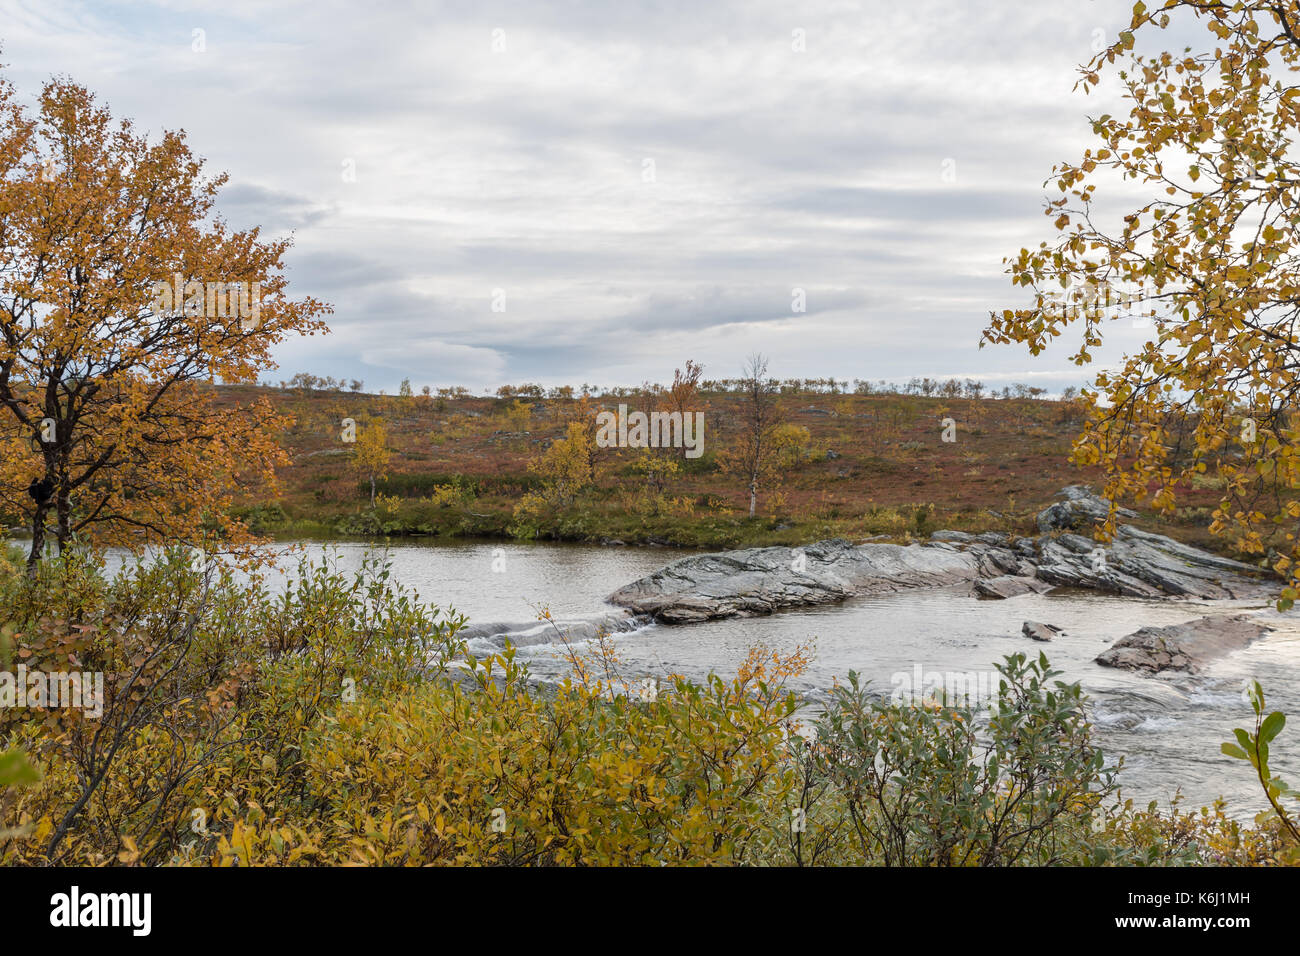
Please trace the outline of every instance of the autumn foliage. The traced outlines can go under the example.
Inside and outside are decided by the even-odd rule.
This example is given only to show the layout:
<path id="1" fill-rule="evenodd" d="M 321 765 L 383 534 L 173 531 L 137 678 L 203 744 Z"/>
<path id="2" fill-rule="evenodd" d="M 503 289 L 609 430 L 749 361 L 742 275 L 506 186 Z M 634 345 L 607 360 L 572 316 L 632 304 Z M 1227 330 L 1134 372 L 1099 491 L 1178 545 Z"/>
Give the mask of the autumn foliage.
<path id="1" fill-rule="evenodd" d="M 1081 339 L 1073 361 L 1089 363 L 1114 321 L 1132 322 L 1147 339 L 1116 368 L 1099 373 L 1088 395 L 1090 414 L 1075 449 L 1076 462 L 1104 467 L 1108 497 L 1145 500 L 1169 514 L 1193 480 L 1214 482 L 1223 491 L 1210 528 L 1293 579 L 1281 598 L 1285 606 L 1295 598 L 1300 476 L 1300 382 L 1296 323 L 1300 316 L 1300 261 L 1294 252 L 1300 221 L 1300 175 L 1294 135 L 1300 121 L 1300 11 L 1294 3 L 1244 2 L 1230 4 L 1172 1 L 1133 7 L 1132 22 L 1113 45 L 1081 68 L 1084 92 L 1115 81 L 1128 102 L 1128 115 L 1101 114 L 1091 122 L 1099 145 L 1054 169 L 1056 193 L 1046 210 L 1059 236 L 1007 260 L 1014 284 L 1029 293 L 1029 304 L 995 313 L 985 337 L 989 342 L 1022 342 L 1036 355 L 1074 325 Z M 1193 29 L 1199 23 L 1203 41 L 1182 53 L 1142 51 L 1160 44 L 1162 29 Z M 1110 193 L 1131 194 L 1136 185 L 1146 197 L 1121 217 L 1108 214 Z"/>
<path id="2" fill-rule="evenodd" d="M 12 86 L 0 81 L 0 412 L 0 494 L 8 508 L 29 516 L 33 533 L 30 564 L 42 556 L 47 514 L 54 515 L 53 534 L 61 551 L 75 539 L 135 546 L 158 541 L 197 541 L 206 533 L 234 543 L 247 539 L 247 529 L 228 512 L 240 486 L 274 484 L 274 465 L 284 460 L 276 440 L 286 423 L 263 401 L 215 414 L 210 384 L 255 381 L 259 371 L 272 367 L 270 348 L 288 336 L 325 330 L 319 317 L 330 309 L 314 299 L 290 300 L 282 270 L 288 239 L 263 240 L 258 229 L 232 230 L 215 210 L 224 175 L 207 176 L 178 131 L 151 141 L 128 121 L 115 121 L 85 88 L 58 79 L 46 85 L 33 116 L 22 107 Z M 28 496 L 28 484 L 40 481 L 44 487 Z"/>
<path id="3" fill-rule="evenodd" d="M 992 716 L 961 702 L 894 703 L 874 698 L 853 676 L 830 695 L 822 717 L 804 712 L 797 692 L 810 652 L 754 648 L 735 673 L 694 682 L 666 673 L 651 681 L 621 672 L 616 655 L 576 649 L 572 679 L 540 690 L 512 649 L 476 659 L 457 635 L 464 619 L 425 604 L 375 560 L 348 574 L 328 562 L 301 566 L 283 593 L 215 566 L 200 570 L 179 551 L 111 578 L 73 551 L 41 565 L 34 580 L 0 561 L 0 599 L 9 621 L 0 633 L 0 660 L 52 670 L 68 664 L 109 674 L 101 718 L 64 710 L 0 708 L 0 863 L 118 865 L 926 865 L 1278 863 L 1296 859 L 1298 850 L 1274 817 L 1248 828 L 1217 808 L 1196 816 L 1139 809 L 1114 799 L 1113 768 L 1092 742 L 1085 698 L 1039 659 L 1008 657 Z"/>

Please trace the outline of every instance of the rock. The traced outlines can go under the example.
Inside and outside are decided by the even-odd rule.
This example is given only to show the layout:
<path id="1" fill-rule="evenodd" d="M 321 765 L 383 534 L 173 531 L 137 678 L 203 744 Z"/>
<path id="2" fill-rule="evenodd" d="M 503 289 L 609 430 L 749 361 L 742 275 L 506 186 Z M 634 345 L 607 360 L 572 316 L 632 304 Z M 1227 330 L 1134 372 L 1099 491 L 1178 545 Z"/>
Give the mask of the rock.
<path id="1" fill-rule="evenodd" d="M 1011 545 L 1012 551 L 1017 555 L 1027 558 L 1034 558 L 1038 555 L 1037 539 L 1023 538 L 1017 538 Z"/>
<path id="2" fill-rule="evenodd" d="M 1062 632 L 1061 628 L 1057 626 L 1030 621 L 1025 621 L 1022 625 L 1022 634 L 1040 642 L 1050 642 L 1056 634 Z"/>
<path id="3" fill-rule="evenodd" d="M 836 460 L 842 457 L 841 454 L 833 450 L 828 450 L 826 453 L 826 460 Z"/>
<path id="4" fill-rule="evenodd" d="M 686 557 L 613 593 L 608 600 L 637 614 L 649 614 L 662 623 L 680 624 L 720 618 L 768 614 L 780 609 L 837 602 L 856 594 L 885 592 L 917 587 L 934 587 L 971 581 L 981 574 L 981 560 L 972 553 L 921 546 L 872 543 L 856 546 L 842 539 L 830 539 L 796 550 L 779 546 Z"/>
<path id="5" fill-rule="evenodd" d="M 1022 570 L 1024 563 L 1019 560 L 1014 553 L 1005 548 L 989 547 L 984 546 L 980 543 L 971 549 L 981 555 L 988 564 L 1002 574 L 1019 574 Z M 1037 569 L 1031 569 L 1028 576 L 1032 576 Z"/>
<path id="6" fill-rule="evenodd" d="M 989 549 L 981 549 L 992 556 L 1006 551 L 1010 540 L 1008 534 L 997 532 L 987 532 L 978 534 L 949 530 L 934 531 L 930 536 L 930 542 L 956 543 L 966 545 L 987 545 Z M 1010 568 L 1015 566 L 1014 560 L 1006 559 L 1011 561 Z"/>
<path id="7" fill-rule="evenodd" d="M 1054 586 L 1031 577 L 1009 574 L 992 578 L 975 580 L 974 589 L 979 596 L 988 598 L 1005 599 L 1028 593 L 1043 593 L 1053 589 Z"/>
<path id="8" fill-rule="evenodd" d="M 1207 661 L 1244 647 L 1272 629 L 1247 614 L 1233 617 L 1203 617 L 1179 624 L 1162 627 L 1144 627 L 1118 641 L 1095 659 L 1102 666 L 1122 668 L 1152 675 L 1169 669 L 1196 673 Z"/>
<path id="9" fill-rule="evenodd" d="M 1037 525 L 1040 531 L 1049 532 L 1053 530 L 1072 529 L 1091 531 L 1094 526 L 1108 518 L 1110 510 L 1110 502 L 1092 493 L 1087 486 L 1070 485 L 1057 494 L 1064 497 L 1064 501 L 1053 504 L 1038 514 Z M 1116 512 L 1123 517 L 1136 518 L 1137 514 L 1129 509 L 1119 508 Z"/>
<path id="10" fill-rule="evenodd" d="M 666 623 L 686 623 L 727 617 L 765 614 L 786 608 L 837 602 L 857 594 L 970 583 L 982 597 L 1002 598 L 1059 587 L 1079 587 L 1139 597 L 1182 596 L 1209 599 L 1267 597 L 1275 588 L 1255 568 L 1125 524 L 1118 527 L 1112 542 L 1104 545 L 1086 536 L 1059 530 L 1032 538 L 1014 538 L 1002 533 L 935 532 L 927 543 L 904 546 L 870 540 L 856 545 L 840 539 L 817 542 L 797 552 L 780 546 L 686 557 L 617 591 L 607 600 Z M 1075 485 L 1062 491 L 1069 502 L 1084 502 L 1077 514 L 1096 515 L 1099 500 Z"/>
<path id="11" fill-rule="evenodd" d="M 1090 555 L 1101 547 L 1095 539 L 1082 537 L 1076 534 L 1066 533 L 1058 536 L 1055 540 L 1076 554 Z"/>
<path id="12" fill-rule="evenodd" d="M 941 530 L 933 532 L 930 536 L 931 541 L 970 543 L 976 540 L 974 535 L 957 531 Z"/>
<path id="13" fill-rule="evenodd" d="M 1142 531 L 1130 525 L 1120 525 L 1111 544 L 1105 545 L 1077 535 L 1041 536 L 1036 541 L 1037 556 L 1028 558 L 1037 565 L 1036 577 L 1059 586 L 1091 588 L 1130 596 L 1151 597 L 1170 595 L 1215 599 L 1267 596 L 1272 590 L 1267 584 L 1248 575 L 1258 574 L 1258 569 L 1181 543 L 1165 536 Z"/>

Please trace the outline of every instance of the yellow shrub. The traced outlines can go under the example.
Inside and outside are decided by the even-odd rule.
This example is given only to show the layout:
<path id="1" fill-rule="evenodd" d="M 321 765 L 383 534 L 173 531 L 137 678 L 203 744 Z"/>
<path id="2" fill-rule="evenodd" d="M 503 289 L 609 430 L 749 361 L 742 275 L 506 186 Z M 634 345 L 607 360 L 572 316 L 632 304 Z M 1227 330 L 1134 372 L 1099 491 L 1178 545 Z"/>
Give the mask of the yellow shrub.
<path id="1" fill-rule="evenodd" d="M 545 864 L 644 865 L 743 862 L 789 817 L 782 805 L 794 779 L 782 758 L 787 723 L 796 704 L 782 688 L 785 674 L 759 668 L 728 682 L 716 678 L 701 688 L 679 681 L 648 702 L 566 682 L 552 696 L 529 692 L 523 672 L 508 654 L 476 668 L 471 690 L 452 683 L 426 685 L 397 700 L 338 710 L 305 750 L 311 787 L 331 809 L 324 826 L 331 844 L 342 843 L 351 862 L 392 864 Z"/>

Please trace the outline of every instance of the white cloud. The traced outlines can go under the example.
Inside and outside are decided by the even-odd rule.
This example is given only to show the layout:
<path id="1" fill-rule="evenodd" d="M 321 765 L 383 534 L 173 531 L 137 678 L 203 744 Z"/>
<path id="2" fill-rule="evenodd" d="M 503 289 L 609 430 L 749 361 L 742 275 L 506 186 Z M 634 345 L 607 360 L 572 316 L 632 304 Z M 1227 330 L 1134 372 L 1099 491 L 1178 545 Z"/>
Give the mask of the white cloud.
<path id="1" fill-rule="evenodd" d="M 193 149 L 232 177 L 220 207 L 235 227 L 256 224 L 297 238 L 287 258 L 294 290 L 333 302 L 335 335 L 284 344 L 278 354 L 286 378 L 299 370 L 355 378 L 392 390 L 403 376 L 421 384 L 662 380 L 689 356 L 706 363 L 709 375 L 733 375 L 748 351 L 771 352 L 775 374 L 900 379 L 942 373 L 997 380 L 1058 375 L 1057 385 L 1082 381 L 1060 353 L 1035 361 L 1019 348 L 975 349 L 989 310 L 1016 301 L 1001 274 L 1000 258 L 1046 236 L 1040 189 L 1053 163 L 1078 155 L 1100 101 L 1071 92 L 1077 64 L 1091 55 L 1092 30 L 1117 31 L 1127 18 L 1128 1 L 969 4 L 961 0 L 901 4 L 732 0 L 723 3 L 491 2 L 392 5 L 321 2 L 0 2 L 0 32 L 8 74 L 30 100 L 49 75 L 67 73 L 146 130 L 185 128 Z M 808 289 L 809 311 L 790 313 L 791 288 Z M 494 289 L 507 290 L 507 311 L 490 309 Z M 794 29 L 805 30 L 805 53 L 790 48 Z M 505 52 L 492 51 L 493 30 L 504 30 Z M 193 51 L 193 29 L 204 30 L 204 52 Z M 350 160 L 357 181 L 340 175 Z"/>

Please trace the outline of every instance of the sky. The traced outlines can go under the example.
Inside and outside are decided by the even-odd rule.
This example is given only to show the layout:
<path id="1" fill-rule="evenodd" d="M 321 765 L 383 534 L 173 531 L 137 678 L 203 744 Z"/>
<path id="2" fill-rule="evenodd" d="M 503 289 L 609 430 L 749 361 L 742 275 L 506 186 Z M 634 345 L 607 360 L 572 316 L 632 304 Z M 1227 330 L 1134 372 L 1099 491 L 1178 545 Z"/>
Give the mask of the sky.
<path id="1" fill-rule="evenodd" d="M 1121 0 L 911 0 L 907 3 L 779 0 L 537 0 L 440 2 L 0 0 L 0 62 L 28 102 L 52 75 L 67 75 L 150 134 L 183 128 L 193 151 L 230 176 L 217 207 L 231 225 L 295 239 L 285 259 L 292 292 L 332 303 L 331 334 L 279 345 L 274 381 L 302 372 L 365 381 L 367 391 L 462 385 L 477 391 L 507 383 L 626 385 L 667 380 L 688 357 L 704 364 L 706 378 L 736 377 L 749 353 L 766 353 L 774 376 L 905 381 L 915 376 L 973 378 L 995 388 L 1018 381 L 1057 392 L 1096 373 L 1069 363 L 1076 341 L 1066 338 L 1037 358 L 1021 346 L 977 347 L 990 311 L 1025 304 L 1004 273 L 1002 258 L 1055 235 L 1042 209 L 1052 164 L 1075 160 L 1092 141 L 1088 117 L 1118 108 L 1114 95 L 1075 92 L 1076 68 L 1127 25 L 1131 3 Z M 1144 333 L 1120 321 L 1098 358 L 1103 365 L 1139 344 Z"/>

